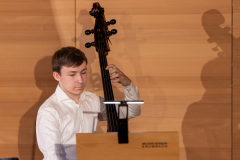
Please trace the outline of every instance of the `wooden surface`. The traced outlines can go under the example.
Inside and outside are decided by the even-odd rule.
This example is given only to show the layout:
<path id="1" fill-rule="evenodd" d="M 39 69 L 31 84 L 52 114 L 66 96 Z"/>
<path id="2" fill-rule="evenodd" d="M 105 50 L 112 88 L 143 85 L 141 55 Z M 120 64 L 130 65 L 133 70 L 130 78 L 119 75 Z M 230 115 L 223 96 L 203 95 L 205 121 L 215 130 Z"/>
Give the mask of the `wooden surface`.
<path id="1" fill-rule="evenodd" d="M 233 9 L 233 55 L 233 138 L 233 160 L 237 160 L 240 159 L 240 113 L 240 38 L 239 40 L 240 34 L 240 24 L 239 20 L 240 16 L 240 1 L 238 0 L 234 0 L 233 3 L 234 4 Z"/>
<path id="2" fill-rule="evenodd" d="M 78 160 L 90 160 L 94 159 L 105 160 L 123 160 L 121 159 L 130 160 L 134 159 L 143 160 L 147 159 L 156 160 L 162 159 L 169 160 L 179 160 L 179 134 L 176 132 L 155 132 L 151 133 L 144 132 L 140 133 L 129 133 L 128 135 L 129 139 L 129 143 L 121 144 L 118 143 L 118 134 L 116 133 L 96 134 L 98 133 L 90 134 L 76 134 L 77 148 L 77 154 Z"/>
<path id="3" fill-rule="evenodd" d="M 112 46 L 108 57 L 109 63 L 114 63 L 126 74 L 130 76 L 132 80 L 140 89 L 141 97 L 146 102 L 142 107 L 142 113 L 140 117 L 136 119 L 130 120 L 129 131 L 180 131 L 180 159 L 197 160 L 201 159 L 222 160 L 228 160 L 231 156 L 231 41 L 231 1 L 183 1 L 166 1 L 163 3 L 156 1 L 141 1 L 128 0 L 127 5 L 125 1 L 102 1 L 101 4 L 105 9 L 106 20 L 110 20 L 115 17 L 117 24 L 108 28 L 118 28 L 118 34 L 111 37 Z M 89 49 L 85 49 L 83 44 L 93 40 L 93 36 L 86 36 L 82 34 L 86 29 L 93 29 L 94 19 L 88 16 L 88 12 L 91 8 L 92 1 L 77 1 L 77 11 L 78 19 L 85 20 L 85 23 L 77 23 L 77 34 L 85 41 L 77 43 L 77 46 L 85 51 L 90 61 L 91 70 L 89 72 L 99 78 L 99 72 L 97 56 L 93 48 Z M 99 83 L 93 78 L 91 85 L 88 85 L 88 89 L 102 95 Z M 122 91 L 121 86 L 114 85 L 115 98 L 121 99 Z M 102 130 L 106 130 L 104 124 L 101 124 Z"/>
<path id="4" fill-rule="evenodd" d="M 39 150 L 36 143 L 35 128 L 35 120 L 39 106 L 54 92 L 57 84 L 52 77 L 51 68 L 51 57 L 53 53 L 63 45 L 72 45 L 76 44 L 72 40 L 75 36 L 75 22 L 74 1 L 70 0 L 60 0 L 56 6 L 53 1 L 47 0 L 40 1 L 32 0 L 1 0 L 0 3 L 0 64 L 0 121 L 0 158 L 14 157 L 18 157 L 22 160 L 38 160 L 43 159 L 43 155 Z M 60 9 L 62 13 L 57 13 Z M 61 25 L 60 29 L 57 25 Z"/>
<path id="5" fill-rule="evenodd" d="M 239 43 L 240 31 L 239 16 L 240 0 L 233 0 L 233 9 L 230 0 L 204 0 L 194 1 L 190 0 L 180 1 L 171 0 L 165 1 L 151 0 L 147 1 L 141 0 L 101 1 L 100 4 L 104 7 L 107 20 L 116 19 L 118 23 L 108 29 L 117 29 L 118 33 L 111 37 L 111 51 L 108 57 L 108 62 L 116 64 L 139 88 L 141 98 L 145 103 L 142 107 L 142 113 L 140 117 L 130 120 L 129 127 L 130 132 L 139 131 L 153 132 L 166 131 L 179 131 L 180 160 L 222 160 L 239 159 L 240 138 L 239 133 L 240 128 L 239 75 Z M 35 133 L 35 120 L 38 108 L 54 91 L 57 84 L 52 77 L 50 61 L 52 53 L 61 47 L 71 45 L 79 48 L 86 53 L 88 60 L 88 85 L 86 89 L 103 96 L 98 58 L 94 48 L 86 49 L 84 43 L 93 41 L 93 35 L 84 35 L 85 30 L 94 28 L 94 19 L 88 13 L 92 7 L 93 0 L 0 0 L 0 129 L 0 158 L 11 157 L 18 157 L 22 160 L 42 159 L 42 155 L 37 147 Z M 123 100 L 123 89 L 119 84 L 113 84 L 115 99 Z M 98 132 L 106 132 L 106 122 L 99 122 Z"/>

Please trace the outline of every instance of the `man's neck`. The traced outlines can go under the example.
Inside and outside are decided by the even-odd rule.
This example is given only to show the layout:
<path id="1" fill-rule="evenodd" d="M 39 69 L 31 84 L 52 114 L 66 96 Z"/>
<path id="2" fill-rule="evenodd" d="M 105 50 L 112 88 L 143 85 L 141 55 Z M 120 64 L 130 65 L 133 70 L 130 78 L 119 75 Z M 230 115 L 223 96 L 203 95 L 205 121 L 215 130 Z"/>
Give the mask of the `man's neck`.
<path id="1" fill-rule="evenodd" d="M 74 101 L 75 101 L 76 104 L 79 104 L 79 98 L 81 96 L 78 96 L 78 98 L 72 99 L 74 98 L 70 98 Z"/>
<path id="2" fill-rule="evenodd" d="M 69 92 L 65 90 L 59 85 L 63 92 L 71 99 L 77 104 L 79 104 L 79 101 L 80 95 L 75 95 L 71 93 L 69 93 Z"/>

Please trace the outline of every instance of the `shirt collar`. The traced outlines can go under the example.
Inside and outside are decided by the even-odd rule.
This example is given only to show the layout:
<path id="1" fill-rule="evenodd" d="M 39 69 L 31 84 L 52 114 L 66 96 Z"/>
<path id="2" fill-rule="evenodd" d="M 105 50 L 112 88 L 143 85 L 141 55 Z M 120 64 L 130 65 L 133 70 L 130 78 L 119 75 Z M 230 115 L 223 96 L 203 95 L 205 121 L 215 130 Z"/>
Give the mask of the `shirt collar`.
<path id="1" fill-rule="evenodd" d="M 59 83 L 58 85 L 55 92 L 58 100 L 60 101 L 69 100 L 73 101 L 73 100 L 69 98 L 65 92 L 60 88 Z M 82 101 L 85 97 L 85 92 L 83 92 L 80 96 L 79 101 L 79 103 L 81 99 Z"/>
<path id="2" fill-rule="evenodd" d="M 66 100 L 70 100 L 70 99 L 66 94 L 60 87 L 59 84 L 58 85 L 55 92 L 57 96 L 57 99 L 60 101 Z"/>

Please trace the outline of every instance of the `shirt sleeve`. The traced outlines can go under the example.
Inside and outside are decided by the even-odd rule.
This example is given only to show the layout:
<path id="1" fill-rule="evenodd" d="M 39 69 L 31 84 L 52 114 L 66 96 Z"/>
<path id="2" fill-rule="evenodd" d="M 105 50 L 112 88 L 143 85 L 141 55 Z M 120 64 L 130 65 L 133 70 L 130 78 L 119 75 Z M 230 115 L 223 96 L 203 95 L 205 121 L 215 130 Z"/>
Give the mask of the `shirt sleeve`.
<path id="1" fill-rule="evenodd" d="M 54 109 L 49 109 L 48 107 L 48 110 L 42 110 L 38 112 L 36 124 L 36 132 L 38 145 L 40 150 L 43 154 L 44 155 L 44 159 L 42 160 L 63 160 L 62 155 L 63 157 L 64 153 L 63 146 L 61 145 L 61 141 L 59 129 L 59 125 L 57 117 Z"/>
<path id="2" fill-rule="evenodd" d="M 131 84 L 128 86 L 123 86 L 125 97 L 125 101 L 139 100 L 140 99 L 140 95 L 138 89 L 137 85 L 136 87 L 131 81 Z M 141 113 L 141 105 L 139 104 L 129 104 L 128 107 L 128 119 L 134 118 L 139 116 Z M 104 99 L 105 98 L 100 97 L 100 103 L 101 109 L 100 107 L 101 114 L 101 118 L 98 120 L 107 120 L 106 107 L 103 103 Z M 126 109 L 123 107 L 121 107 L 120 110 L 120 116 L 122 117 L 126 117 Z M 118 107 L 116 104 L 116 108 L 118 112 Z"/>

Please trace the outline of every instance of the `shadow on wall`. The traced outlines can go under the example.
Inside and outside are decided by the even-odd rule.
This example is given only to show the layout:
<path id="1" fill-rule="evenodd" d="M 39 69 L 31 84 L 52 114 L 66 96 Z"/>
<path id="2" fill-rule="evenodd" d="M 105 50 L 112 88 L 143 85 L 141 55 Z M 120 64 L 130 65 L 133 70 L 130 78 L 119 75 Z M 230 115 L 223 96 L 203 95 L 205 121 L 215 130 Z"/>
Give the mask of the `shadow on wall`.
<path id="1" fill-rule="evenodd" d="M 158 84 L 162 84 L 161 79 L 161 74 L 154 74 L 157 76 L 151 76 L 147 74 L 149 73 L 144 72 L 142 67 L 146 60 L 150 60 L 150 58 L 146 57 L 147 53 L 144 53 L 142 58 L 140 46 L 147 43 L 147 38 L 142 36 L 138 33 L 143 33 L 146 31 L 140 27 L 136 29 L 133 24 L 133 20 L 132 16 L 127 13 L 128 12 L 123 11 L 119 20 L 117 20 L 117 27 L 119 27 L 119 31 L 123 33 L 114 37 L 117 43 L 125 47 L 119 49 L 117 55 L 121 60 L 127 60 L 129 67 L 134 67 L 129 70 L 133 69 L 133 75 L 135 79 L 134 83 L 139 87 L 140 95 L 140 99 L 144 100 L 144 104 L 142 108 L 142 112 L 139 118 L 144 119 L 145 123 L 141 123 L 139 127 L 135 125 L 134 131 L 140 131 L 144 130 L 153 131 L 158 131 L 159 127 L 162 123 L 164 119 L 167 109 L 167 99 L 162 87 Z M 157 96 L 153 93 L 156 91 L 159 92 Z M 152 123 L 152 118 L 155 118 L 155 123 Z M 145 89 L 149 88 L 143 92 L 141 92 L 141 89 Z M 138 117 L 137 119 L 133 119 L 133 121 L 138 121 Z M 151 69 L 153 68 L 148 68 Z"/>
<path id="2" fill-rule="evenodd" d="M 12 151 L 15 156 L 15 148 L 18 147 L 18 158 L 21 160 L 42 160 L 43 158 L 42 153 L 38 150 L 35 133 L 35 122 L 38 109 L 43 102 L 55 91 L 56 83 L 53 79 L 51 70 L 50 57 L 42 57 L 49 55 L 51 51 L 61 46 L 61 43 L 54 19 L 54 15 L 51 0 L 38 1 L 32 0 L 28 0 L 26 1 L 9 1 L 6 3 L 1 1 L 1 11 L 4 16 L 1 16 L 1 28 L 0 32 L 1 38 L 1 49 L 4 53 L 2 61 L 6 60 L 10 63 L 9 66 L 11 66 L 9 70 L 10 76 L 6 75 L 12 84 L 13 81 L 15 87 L 9 87 L 12 97 L 17 97 L 16 92 L 18 88 L 29 87 L 29 90 L 41 89 L 42 93 L 38 100 L 36 99 L 33 100 L 29 98 L 36 95 L 31 96 L 27 91 L 23 92 L 21 96 L 23 99 L 18 98 L 14 99 L 15 103 L 19 102 L 19 105 L 14 106 L 15 110 L 24 105 L 26 106 L 20 109 L 18 116 L 14 119 L 22 118 L 19 121 L 18 136 L 19 137 L 11 137 L 9 144 L 16 139 L 18 144 L 13 144 L 4 146 L 4 151 L 8 152 L 5 154 L 11 154 Z M 29 68 L 27 71 L 18 64 L 23 64 Z M 36 86 L 32 85 L 32 78 L 35 76 Z M 29 108 L 23 115 L 22 113 L 25 108 Z M 10 115 L 8 119 L 11 119 L 11 112 L 9 108 L 8 111 Z M 32 63 L 37 59 L 39 60 L 37 64 Z M 34 70 L 34 76 L 32 74 L 31 69 Z M 16 59 L 11 62 L 10 59 Z M 11 103 L 7 101 L 7 105 Z M 14 124 L 14 126 L 18 126 L 18 124 Z M 39 57 L 43 58 L 41 61 Z M 11 81 L 10 78 L 15 80 Z M 28 97 L 29 99 L 25 101 Z"/>
<path id="3" fill-rule="evenodd" d="M 82 29 L 79 36 L 75 38 L 78 43 L 77 49 L 79 47 L 85 54 L 88 60 L 88 82 L 87 89 L 88 91 L 95 92 L 102 90 L 101 76 L 98 72 L 94 73 L 93 74 L 92 67 L 91 67 L 95 61 L 98 61 L 98 57 L 96 55 L 95 49 L 94 47 L 88 48 L 84 47 L 87 42 L 91 42 L 94 41 L 94 36 L 93 34 L 87 35 L 85 34 L 85 30 L 91 29 L 94 28 L 94 24 L 93 21 L 92 16 L 90 16 L 88 11 L 84 9 L 80 11 L 76 20 L 77 23 L 82 26 Z M 88 88 L 92 88 L 89 90 L 88 89 Z M 99 70 L 100 72 L 100 69 Z"/>
<path id="4" fill-rule="evenodd" d="M 36 86 L 42 91 L 41 95 L 39 99 L 22 117 L 20 121 L 18 140 L 19 158 L 22 160 L 35 160 L 39 159 L 39 160 L 43 159 L 43 155 L 42 154 L 39 150 L 37 145 L 35 128 L 36 126 L 36 120 L 37 112 L 39 108 L 46 99 L 54 93 L 57 85 L 57 81 L 55 81 L 52 75 L 51 64 L 51 56 L 48 56 L 44 58 L 40 60 L 39 60 L 35 67 L 34 72 L 36 82 Z"/>
<path id="5" fill-rule="evenodd" d="M 206 90 L 201 100 L 191 104 L 188 108 L 182 123 L 182 127 L 183 141 L 186 148 L 186 154 L 187 160 L 225 160 L 231 158 L 231 39 L 232 35 L 229 27 L 222 28 L 221 25 L 225 23 L 224 16 L 217 10 L 213 9 L 205 12 L 202 17 L 202 24 L 205 31 L 209 37 L 208 42 L 217 44 L 217 46 L 211 49 L 217 53 L 217 58 L 208 61 L 203 67 L 201 73 L 201 80 L 203 85 Z"/>

